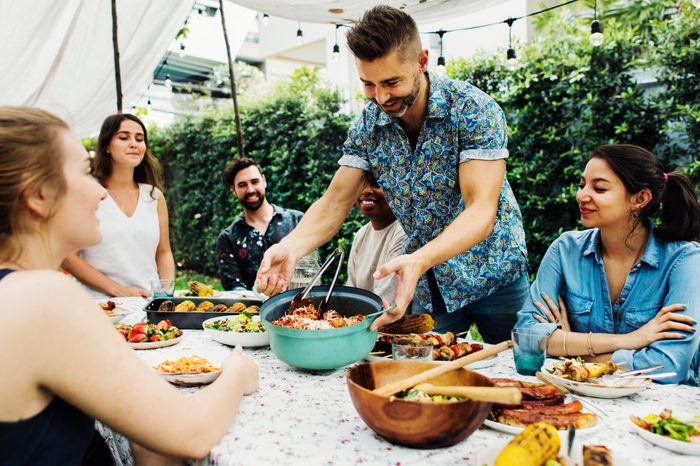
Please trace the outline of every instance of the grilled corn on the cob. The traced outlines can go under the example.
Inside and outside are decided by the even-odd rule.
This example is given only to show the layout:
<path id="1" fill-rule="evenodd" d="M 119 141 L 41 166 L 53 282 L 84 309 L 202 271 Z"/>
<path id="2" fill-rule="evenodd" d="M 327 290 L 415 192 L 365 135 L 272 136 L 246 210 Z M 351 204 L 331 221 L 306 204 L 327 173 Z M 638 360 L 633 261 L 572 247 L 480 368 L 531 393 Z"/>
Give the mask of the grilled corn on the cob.
<path id="1" fill-rule="evenodd" d="M 194 311 L 195 307 L 195 305 L 192 301 L 188 300 L 185 300 L 177 305 L 174 309 L 175 312 L 190 312 Z"/>
<path id="2" fill-rule="evenodd" d="M 198 297 L 203 297 L 214 296 L 214 289 L 197 281 L 188 282 L 188 290 L 193 293 Z"/>
<path id="3" fill-rule="evenodd" d="M 509 444 L 501 451 L 493 466 L 540 466 L 551 459 L 555 459 L 560 449 L 560 439 L 556 429 L 551 425 L 541 422 L 526 426 L 524 430 L 511 440 Z"/>
<path id="4" fill-rule="evenodd" d="M 227 309 L 227 313 L 228 312 L 236 313 L 241 312 L 246 308 L 245 304 L 244 304 L 240 302 L 236 302 Z"/>
<path id="5" fill-rule="evenodd" d="M 207 312 L 211 310 L 214 306 L 212 302 L 208 301 L 204 301 L 199 304 L 195 310 L 195 312 Z"/>

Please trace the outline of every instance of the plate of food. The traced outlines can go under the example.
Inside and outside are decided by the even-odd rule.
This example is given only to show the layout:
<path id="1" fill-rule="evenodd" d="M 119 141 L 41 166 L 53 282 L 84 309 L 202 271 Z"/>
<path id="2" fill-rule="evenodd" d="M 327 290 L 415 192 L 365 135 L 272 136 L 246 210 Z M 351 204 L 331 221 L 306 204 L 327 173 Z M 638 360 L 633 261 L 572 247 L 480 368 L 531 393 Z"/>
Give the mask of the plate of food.
<path id="1" fill-rule="evenodd" d="M 98 302 L 98 304 L 110 321 L 115 324 L 121 322 L 125 317 L 132 312 L 128 309 L 118 305 L 115 301 L 111 300 L 106 301 Z"/>
<path id="2" fill-rule="evenodd" d="M 413 341 L 418 345 L 423 344 L 427 341 L 433 344 L 433 361 L 447 362 L 476 352 L 493 345 L 484 343 L 470 342 L 456 337 L 454 333 L 447 332 L 443 334 L 435 333 L 413 333 L 405 335 L 385 334 L 379 334 L 377 341 L 373 349 L 365 359 L 369 361 L 378 361 L 392 359 L 392 342 L 400 338 L 402 344 L 409 344 Z M 494 365 L 497 357 L 497 354 L 490 357 L 465 366 L 469 369 L 476 369 L 488 367 Z"/>
<path id="3" fill-rule="evenodd" d="M 623 372 L 613 361 L 588 363 L 579 358 L 559 361 L 550 361 L 545 364 L 542 371 L 543 376 L 573 392 L 586 396 L 601 398 L 617 398 L 631 395 L 644 389 L 652 383 L 651 378 L 622 378 L 618 376 Z"/>
<path id="4" fill-rule="evenodd" d="M 196 386 L 208 384 L 214 381 L 221 373 L 221 369 L 213 364 L 205 358 L 196 355 L 192 356 L 184 356 L 174 360 L 165 360 L 153 366 L 153 369 L 166 380 L 176 385 L 191 386 Z"/>
<path id="5" fill-rule="evenodd" d="M 629 466 L 629 462 L 624 458 L 604 445 L 578 445 L 575 440 L 569 456 L 566 451 L 567 446 L 566 438 L 558 438 L 550 428 L 543 423 L 529 425 L 527 430 L 519 434 L 510 441 L 499 440 L 492 443 L 478 455 L 476 465 L 481 466 L 494 466 L 499 460 L 501 464 L 523 464 L 523 459 L 527 458 L 527 464 L 546 466 L 572 466 L 576 465 L 589 466 L 613 465 L 618 466 Z"/>
<path id="6" fill-rule="evenodd" d="M 269 345 L 269 335 L 266 329 L 262 324 L 259 315 L 254 315 L 243 312 L 237 315 L 228 317 L 215 317 L 204 321 L 202 326 L 206 335 L 218 342 L 226 345 L 233 346 L 240 345 L 244 347 L 259 347 Z"/>
<path id="7" fill-rule="evenodd" d="M 155 349 L 174 345 L 178 343 L 182 340 L 182 331 L 176 327 L 171 325 L 170 321 L 164 320 L 154 324 L 147 322 L 139 322 L 132 325 L 119 324 L 115 326 L 124 339 L 132 349 Z"/>
<path id="8" fill-rule="evenodd" d="M 519 434 L 527 425 L 538 422 L 544 422 L 553 426 L 558 430 L 560 434 L 564 434 L 569 425 L 573 425 L 581 436 L 594 433 L 602 429 L 605 424 L 604 419 L 579 400 L 569 399 L 559 393 L 555 387 L 540 383 L 535 383 L 512 379 L 492 378 L 494 385 L 498 387 L 514 387 L 519 389 L 522 395 L 522 401 L 520 405 L 508 406 L 495 404 L 484 423 L 489 428 L 513 435 Z"/>
<path id="9" fill-rule="evenodd" d="M 672 411 L 668 409 L 664 409 L 659 415 L 651 414 L 647 415 L 642 418 L 635 416 L 630 416 L 630 420 L 634 427 L 634 431 L 644 439 L 656 445 L 677 453 L 689 455 L 696 455 L 700 456 L 700 416 L 695 416 L 692 420 L 682 421 L 672 416 Z"/>

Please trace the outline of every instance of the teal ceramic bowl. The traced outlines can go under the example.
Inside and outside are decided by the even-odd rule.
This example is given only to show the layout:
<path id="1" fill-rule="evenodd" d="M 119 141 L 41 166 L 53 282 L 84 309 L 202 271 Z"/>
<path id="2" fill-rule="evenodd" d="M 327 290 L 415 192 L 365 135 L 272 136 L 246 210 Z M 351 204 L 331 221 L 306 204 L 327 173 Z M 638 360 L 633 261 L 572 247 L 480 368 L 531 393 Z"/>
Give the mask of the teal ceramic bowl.
<path id="1" fill-rule="evenodd" d="M 278 358 L 291 366 L 313 370 L 327 370 L 342 367 L 356 362 L 366 357 L 375 344 L 378 332 L 368 329 L 375 318 L 366 319 L 361 323 L 346 327 L 324 330 L 306 330 L 283 327 L 271 323 L 285 314 L 292 299 L 302 289 L 293 289 L 275 296 L 263 303 L 260 310 L 262 320 L 269 334 L 271 349 Z M 345 316 L 360 314 L 366 315 L 383 310 L 382 302 L 380 297 L 370 292 L 357 288 L 341 286 L 335 286 L 329 307 Z M 328 291 L 328 286 L 318 286 L 313 288 L 309 296 L 316 306 Z"/>

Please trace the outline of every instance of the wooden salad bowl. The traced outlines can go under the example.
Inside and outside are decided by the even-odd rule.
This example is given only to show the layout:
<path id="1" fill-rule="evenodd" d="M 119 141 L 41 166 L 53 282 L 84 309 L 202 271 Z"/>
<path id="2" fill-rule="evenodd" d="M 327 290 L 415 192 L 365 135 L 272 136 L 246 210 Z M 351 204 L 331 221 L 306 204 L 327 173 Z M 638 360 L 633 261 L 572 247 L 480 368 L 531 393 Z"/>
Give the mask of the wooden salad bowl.
<path id="1" fill-rule="evenodd" d="M 491 409 L 492 403 L 467 400 L 447 403 L 425 403 L 403 400 L 376 394 L 371 391 L 376 388 L 419 373 L 443 363 L 405 360 L 379 361 L 356 365 L 347 372 L 347 383 L 352 401 L 356 410 L 365 423 L 380 436 L 393 443 L 410 447 L 428 449 L 448 447 L 465 439 L 483 423 Z M 432 384 L 446 386 L 494 386 L 489 378 L 478 373 L 465 369 L 457 369 L 427 381 Z"/>

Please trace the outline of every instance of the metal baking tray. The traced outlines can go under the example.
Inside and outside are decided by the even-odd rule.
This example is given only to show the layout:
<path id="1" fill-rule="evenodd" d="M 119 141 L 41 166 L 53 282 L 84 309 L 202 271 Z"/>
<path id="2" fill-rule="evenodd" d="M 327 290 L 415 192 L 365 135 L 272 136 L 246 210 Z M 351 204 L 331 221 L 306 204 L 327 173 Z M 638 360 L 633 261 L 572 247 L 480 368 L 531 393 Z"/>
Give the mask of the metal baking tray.
<path id="1" fill-rule="evenodd" d="M 260 300 L 252 298 L 231 298 L 209 297 L 173 297 L 171 298 L 155 298 L 150 300 L 143 309 L 146 313 L 149 321 L 156 323 L 162 320 L 166 319 L 170 320 L 171 324 L 181 329 L 202 329 L 202 323 L 209 318 L 232 316 L 238 314 L 227 312 L 176 312 L 158 311 L 161 304 L 165 301 L 172 301 L 175 306 L 184 301 L 189 300 L 193 302 L 196 306 L 205 301 L 209 301 L 215 305 L 219 304 L 223 304 L 229 307 L 235 303 L 239 302 L 245 304 L 247 307 L 252 305 L 261 306 L 262 302 Z"/>

